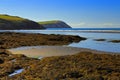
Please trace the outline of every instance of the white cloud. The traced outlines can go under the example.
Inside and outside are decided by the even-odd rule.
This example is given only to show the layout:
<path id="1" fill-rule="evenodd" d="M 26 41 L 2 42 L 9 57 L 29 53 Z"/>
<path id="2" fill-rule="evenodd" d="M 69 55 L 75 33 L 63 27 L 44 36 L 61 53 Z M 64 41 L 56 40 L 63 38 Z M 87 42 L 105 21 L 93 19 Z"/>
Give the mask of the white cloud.
<path id="1" fill-rule="evenodd" d="M 87 24 L 84 22 L 80 22 L 82 23 L 74 23 L 70 25 L 72 26 L 77 27 L 80 26 L 78 27 L 84 26 Z"/>
<path id="2" fill-rule="evenodd" d="M 120 24 L 109 23 L 105 23 L 102 25 L 107 26 L 118 26 L 119 28 Z"/>
<path id="3" fill-rule="evenodd" d="M 115 24 L 111 23 L 104 23 L 103 26 L 113 26 Z"/>

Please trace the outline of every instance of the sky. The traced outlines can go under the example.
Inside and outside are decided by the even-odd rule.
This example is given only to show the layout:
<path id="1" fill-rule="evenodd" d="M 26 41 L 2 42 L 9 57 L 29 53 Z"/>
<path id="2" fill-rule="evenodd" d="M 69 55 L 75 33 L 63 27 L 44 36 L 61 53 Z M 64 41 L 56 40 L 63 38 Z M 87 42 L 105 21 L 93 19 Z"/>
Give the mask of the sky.
<path id="1" fill-rule="evenodd" d="M 57 20 L 61 20 L 67 23 L 73 27 L 94 27 L 103 28 L 101 27 L 109 28 L 113 27 L 114 28 L 120 28 L 120 0 L 0 0 L 0 14 L 6 14 L 15 16 L 19 16 L 25 18 L 36 21 L 40 21 Z"/>

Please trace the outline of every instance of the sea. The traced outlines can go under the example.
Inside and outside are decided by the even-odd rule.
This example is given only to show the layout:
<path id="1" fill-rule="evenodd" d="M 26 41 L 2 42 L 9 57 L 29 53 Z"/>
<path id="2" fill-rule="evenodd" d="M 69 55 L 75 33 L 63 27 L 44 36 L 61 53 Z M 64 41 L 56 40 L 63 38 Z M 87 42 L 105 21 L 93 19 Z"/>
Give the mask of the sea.
<path id="1" fill-rule="evenodd" d="M 13 32 L 28 33 L 34 33 L 49 34 L 54 34 L 69 35 L 77 35 L 82 37 L 86 37 L 87 39 L 88 40 L 84 40 L 77 43 L 74 43 L 74 42 L 68 45 L 65 46 L 77 47 L 82 48 L 86 48 L 96 50 L 110 52 L 120 53 L 120 43 L 113 43 L 109 41 L 114 40 L 120 40 L 120 28 L 47 28 L 49 29 L 41 30 L 0 30 L 0 32 Z M 105 41 L 97 41 L 94 39 L 105 39 Z"/>

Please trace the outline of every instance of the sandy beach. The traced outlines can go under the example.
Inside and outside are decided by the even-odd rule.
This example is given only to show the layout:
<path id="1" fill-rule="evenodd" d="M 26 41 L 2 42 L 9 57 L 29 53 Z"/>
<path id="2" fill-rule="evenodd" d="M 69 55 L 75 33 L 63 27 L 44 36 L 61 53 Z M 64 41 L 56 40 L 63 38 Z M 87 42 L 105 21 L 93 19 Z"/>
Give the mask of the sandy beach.
<path id="1" fill-rule="evenodd" d="M 110 55 L 110 52 L 106 52 L 94 50 L 83 48 L 72 47 L 62 46 L 39 46 L 37 47 L 22 47 L 22 50 L 21 48 L 19 49 L 20 48 L 7 49 L 10 53 L 15 54 L 23 54 L 27 56 L 27 57 L 31 57 L 35 58 L 44 57 L 59 56 L 70 55 L 76 54 L 80 52 L 86 52 L 101 53 L 107 53 L 105 54 L 109 53 Z"/>
<path id="2" fill-rule="evenodd" d="M 14 50 L 16 49 L 8 49 L 8 51 L 9 51 L 13 54 L 23 54 L 29 57 L 36 57 L 34 58 L 40 57 L 44 57 L 57 56 L 70 55 L 80 52 L 80 49 L 79 48 L 69 47 L 55 46 L 43 46 L 39 47 L 35 47 L 26 49 L 18 50 L 20 49 Z"/>

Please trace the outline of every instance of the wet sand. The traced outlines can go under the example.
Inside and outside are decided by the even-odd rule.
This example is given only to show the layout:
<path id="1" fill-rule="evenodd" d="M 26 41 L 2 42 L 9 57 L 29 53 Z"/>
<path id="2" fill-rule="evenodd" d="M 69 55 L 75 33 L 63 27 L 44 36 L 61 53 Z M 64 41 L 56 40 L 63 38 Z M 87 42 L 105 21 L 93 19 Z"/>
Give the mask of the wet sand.
<path id="1" fill-rule="evenodd" d="M 79 48 L 69 47 L 54 46 L 41 46 L 43 47 L 39 47 L 35 48 L 37 47 L 29 48 L 29 46 L 27 50 L 27 48 L 25 49 L 19 49 L 21 50 L 17 49 L 16 50 L 14 49 L 8 49 L 8 51 L 9 51 L 13 54 L 23 54 L 29 57 L 36 57 L 34 58 L 40 57 L 44 57 L 57 56 L 70 55 L 80 52 L 80 49 Z"/>
<path id="2" fill-rule="evenodd" d="M 108 54 L 106 53 L 112 54 L 110 52 L 106 52 L 94 50 L 83 48 L 70 47 L 62 46 L 41 46 L 37 47 L 23 47 L 23 49 L 15 48 L 17 49 L 9 49 L 7 50 L 13 54 L 23 54 L 27 56 L 28 57 L 38 58 L 41 57 L 45 57 L 58 56 L 71 55 L 81 52 L 86 52 L 84 51 L 88 52 L 101 53 L 105 54 L 103 53 Z"/>

